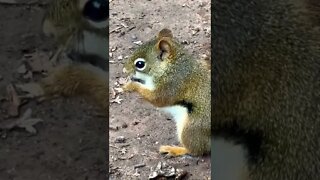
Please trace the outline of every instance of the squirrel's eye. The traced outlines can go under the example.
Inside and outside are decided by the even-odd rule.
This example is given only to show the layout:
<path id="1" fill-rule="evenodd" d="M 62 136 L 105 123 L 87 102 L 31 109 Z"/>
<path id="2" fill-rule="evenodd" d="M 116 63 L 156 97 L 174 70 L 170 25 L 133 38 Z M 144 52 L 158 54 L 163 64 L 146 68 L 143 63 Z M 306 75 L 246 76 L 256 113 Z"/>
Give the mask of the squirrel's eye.
<path id="1" fill-rule="evenodd" d="M 108 19 L 109 15 L 109 5 L 107 1 L 105 0 L 89 0 L 85 5 L 83 11 L 83 15 L 89 19 L 96 22 L 100 22 Z"/>
<path id="2" fill-rule="evenodd" d="M 134 63 L 136 68 L 136 69 L 141 71 L 145 69 L 146 65 L 145 60 L 141 58 L 137 58 L 139 59 L 136 59 Z"/>

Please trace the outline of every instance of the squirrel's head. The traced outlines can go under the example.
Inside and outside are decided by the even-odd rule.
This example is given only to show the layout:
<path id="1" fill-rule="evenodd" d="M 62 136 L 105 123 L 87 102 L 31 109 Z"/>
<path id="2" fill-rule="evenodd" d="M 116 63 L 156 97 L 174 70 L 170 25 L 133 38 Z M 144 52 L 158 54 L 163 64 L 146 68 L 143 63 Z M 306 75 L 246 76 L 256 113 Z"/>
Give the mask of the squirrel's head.
<path id="1" fill-rule="evenodd" d="M 179 55 L 177 52 L 182 52 L 178 51 L 179 43 L 174 40 L 172 32 L 168 29 L 162 29 L 158 34 L 157 38 L 150 41 L 139 47 L 125 64 L 122 72 L 129 74 L 131 76 L 131 80 L 145 85 L 148 89 L 153 90 L 155 87 L 153 80 L 163 78 L 163 76 L 169 73 L 170 69 L 175 62 L 179 59 Z"/>

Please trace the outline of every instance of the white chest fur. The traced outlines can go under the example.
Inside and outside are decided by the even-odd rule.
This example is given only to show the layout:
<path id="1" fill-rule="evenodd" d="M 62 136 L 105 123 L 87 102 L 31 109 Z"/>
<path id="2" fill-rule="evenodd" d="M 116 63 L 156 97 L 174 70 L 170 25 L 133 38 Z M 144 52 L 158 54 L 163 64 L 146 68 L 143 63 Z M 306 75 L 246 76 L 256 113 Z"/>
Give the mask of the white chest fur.
<path id="1" fill-rule="evenodd" d="M 82 42 L 79 42 L 79 47 L 82 47 L 85 52 L 84 53 L 97 55 L 105 59 L 109 58 L 108 57 L 107 48 L 107 38 L 104 38 L 100 36 L 98 36 L 92 33 L 85 31 L 84 32 L 84 38 Z"/>
<path id="2" fill-rule="evenodd" d="M 181 143 L 181 134 L 184 127 L 187 121 L 188 116 L 188 112 L 187 108 L 177 105 L 173 105 L 175 106 L 170 106 L 161 108 L 159 109 L 165 112 L 170 114 L 173 118 L 176 123 L 177 131 L 178 138 Z"/>

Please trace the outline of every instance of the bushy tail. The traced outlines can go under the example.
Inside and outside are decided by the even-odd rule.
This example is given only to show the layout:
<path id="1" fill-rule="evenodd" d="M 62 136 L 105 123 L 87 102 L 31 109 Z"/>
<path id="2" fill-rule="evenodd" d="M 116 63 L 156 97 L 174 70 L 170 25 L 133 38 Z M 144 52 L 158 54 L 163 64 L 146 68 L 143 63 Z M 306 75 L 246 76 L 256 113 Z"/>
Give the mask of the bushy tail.
<path id="1" fill-rule="evenodd" d="M 109 98 L 108 93 L 108 73 L 99 68 L 94 66 L 90 64 L 73 64 L 71 65 L 66 65 L 59 67 L 50 73 L 48 77 L 44 78 L 40 83 L 40 84 L 43 89 L 46 96 L 58 95 L 65 96 L 83 96 L 89 99 L 94 101 L 104 112 L 108 113 Z"/>

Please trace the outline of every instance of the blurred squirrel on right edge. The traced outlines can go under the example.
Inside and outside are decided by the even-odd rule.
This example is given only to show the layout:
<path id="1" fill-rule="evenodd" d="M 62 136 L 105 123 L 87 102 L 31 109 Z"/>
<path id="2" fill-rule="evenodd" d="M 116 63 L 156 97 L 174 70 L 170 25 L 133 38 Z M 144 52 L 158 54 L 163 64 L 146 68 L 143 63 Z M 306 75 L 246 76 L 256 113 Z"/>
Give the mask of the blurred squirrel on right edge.
<path id="1" fill-rule="evenodd" d="M 319 28 L 320 22 L 320 1 L 312 0 L 256 0 L 252 1 L 242 0 L 214 0 L 212 5 L 213 27 L 212 55 L 213 87 L 212 124 L 213 139 L 212 143 L 213 167 L 213 180 L 216 173 L 220 174 L 223 172 L 214 172 L 220 165 L 214 160 L 218 156 L 215 149 L 220 148 L 215 145 L 216 139 L 222 138 L 235 144 L 245 145 L 245 169 L 244 174 L 229 179 L 232 180 L 240 179 L 259 180 L 313 180 L 320 179 L 320 32 Z"/>

